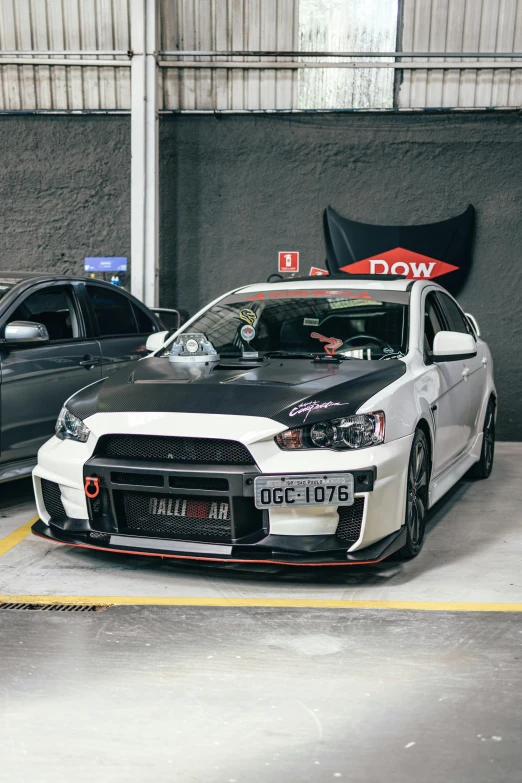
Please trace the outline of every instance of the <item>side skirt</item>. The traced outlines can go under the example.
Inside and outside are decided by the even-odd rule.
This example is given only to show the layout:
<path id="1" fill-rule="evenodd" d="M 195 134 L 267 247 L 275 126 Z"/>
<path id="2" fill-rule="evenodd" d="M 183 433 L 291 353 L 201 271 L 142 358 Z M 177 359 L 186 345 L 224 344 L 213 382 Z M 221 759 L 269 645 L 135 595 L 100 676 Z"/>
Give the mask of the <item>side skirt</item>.
<path id="1" fill-rule="evenodd" d="M 471 449 L 467 452 L 441 474 L 437 478 L 433 479 L 430 485 L 429 504 L 429 509 L 447 493 L 455 483 L 457 483 L 480 458 L 483 435 L 481 431 L 477 437 Z"/>

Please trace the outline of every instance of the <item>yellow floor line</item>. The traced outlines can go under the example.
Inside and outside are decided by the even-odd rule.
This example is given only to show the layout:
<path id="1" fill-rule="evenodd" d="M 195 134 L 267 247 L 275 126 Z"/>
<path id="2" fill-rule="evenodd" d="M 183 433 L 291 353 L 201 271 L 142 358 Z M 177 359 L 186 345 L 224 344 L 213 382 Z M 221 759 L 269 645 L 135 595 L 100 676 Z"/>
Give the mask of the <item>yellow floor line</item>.
<path id="1" fill-rule="evenodd" d="M 229 607 L 311 608 L 328 609 L 384 609 L 430 611 L 475 612 L 522 612 L 522 603 L 442 602 L 376 600 L 296 599 L 280 598 L 241 598 L 174 596 L 83 596 L 31 595 L 5 595 L 0 595 L 0 602 L 9 603 L 61 604 L 126 605 L 188 606 Z"/>
<path id="2" fill-rule="evenodd" d="M 5 537 L 0 540 L 0 556 L 2 556 L 30 534 L 31 530 L 31 526 L 40 518 L 37 516 L 32 519 Z"/>

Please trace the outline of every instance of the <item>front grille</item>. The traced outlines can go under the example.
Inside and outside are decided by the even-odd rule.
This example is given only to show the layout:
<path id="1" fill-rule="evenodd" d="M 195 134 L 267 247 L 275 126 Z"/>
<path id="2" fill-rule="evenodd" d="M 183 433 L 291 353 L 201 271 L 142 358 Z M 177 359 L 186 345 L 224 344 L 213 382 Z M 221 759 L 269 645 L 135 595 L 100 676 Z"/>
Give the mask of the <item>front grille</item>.
<path id="1" fill-rule="evenodd" d="M 110 435 L 101 437 L 98 445 L 97 454 L 112 458 L 155 461 L 170 461 L 179 463 L 196 464 L 255 465 L 253 457 L 244 445 L 236 441 L 211 438 L 192 438 L 142 435 Z"/>
<path id="2" fill-rule="evenodd" d="M 131 473 L 117 473 L 111 472 L 111 479 L 112 483 L 121 484 L 134 485 L 149 486 L 162 487 L 164 484 L 163 476 L 155 474 Z"/>
<path id="3" fill-rule="evenodd" d="M 52 519 L 56 519 L 57 520 L 65 518 L 67 516 L 62 502 L 60 488 L 58 484 L 45 479 L 41 479 L 41 486 L 44 503 L 46 510 Z"/>
<path id="4" fill-rule="evenodd" d="M 149 536 L 211 542 L 229 542 L 232 536 L 230 506 L 222 497 L 208 498 L 167 495 L 155 495 L 148 493 L 118 491 L 121 516 L 119 526 L 120 532 Z M 222 519 L 208 518 L 209 513 L 226 517 Z"/>
<path id="5" fill-rule="evenodd" d="M 342 540 L 348 542 L 353 542 L 357 541 L 360 535 L 363 517 L 365 500 L 362 496 L 354 499 L 354 504 L 350 506 L 343 506 L 338 508 L 339 520 L 336 535 Z"/>
<path id="6" fill-rule="evenodd" d="M 229 487 L 229 483 L 227 479 L 219 478 L 189 477 L 185 477 L 171 476 L 169 479 L 169 487 L 174 488 L 195 489 L 217 491 L 228 491 Z"/>

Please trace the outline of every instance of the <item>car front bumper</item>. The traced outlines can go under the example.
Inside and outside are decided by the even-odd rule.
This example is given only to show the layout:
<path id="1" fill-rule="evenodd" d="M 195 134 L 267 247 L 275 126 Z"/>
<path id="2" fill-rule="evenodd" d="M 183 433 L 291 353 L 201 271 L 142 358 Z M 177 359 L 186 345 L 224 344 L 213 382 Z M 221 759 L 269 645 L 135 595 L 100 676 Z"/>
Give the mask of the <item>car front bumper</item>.
<path id="1" fill-rule="evenodd" d="M 108 432 L 129 432 L 132 422 L 129 414 L 116 414 L 122 418 L 121 427 L 115 428 L 114 414 L 87 444 L 52 439 L 40 449 L 38 463 L 33 473 L 36 499 L 40 518 L 34 529 L 36 535 L 77 546 L 182 558 L 300 563 L 335 563 L 376 562 L 400 547 L 404 517 L 406 473 L 411 446 L 411 436 L 355 452 L 310 451 L 297 453 L 283 452 L 273 442 L 273 429 L 281 427 L 270 420 L 262 420 L 270 436 L 257 441 L 252 438 L 252 418 L 247 423 L 243 417 L 226 417 L 227 434 L 244 443 L 255 459 L 254 466 L 233 466 L 164 464 L 115 460 L 96 456 L 96 438 Z M 256 476 L 325 474 L 351 472 L 355 478 L 355 503 L 353 507 L 338 508 L 334 506 L 272 509 L 268 512 L 255 509 L 253 484 Z M 134 516 L 140 521 L 147 516 L 146 504 L 153 496 L 162 496 L 172 503 L 183 497 L 228 502 L 230 510 L 230 530 L 224 535 L 192 534 L 192 529 L 182 530 L 180 535 L 148 520 L 145 525 L 129 524 L 127 500 L 140 506 Z M 162 417 L 157 421 L 139 422 L 133 433 L 180 435 L 180 422 Z M 217 417 L 200 416 L 189 422 L 191 434 L 207 436 Z M 47 482 L 56 488 L 61 511 L 57 517 L 49 511 L 42 492 Z M 88 501 L 84 491 L 86 476 L 99 477 L 101 492 L 97 501 Z M 160 483 L 153 487 L 144 477 L 152 473 Z M 212 486 L 194 488 L 201 480 L 215 482 Z M 95 416 L 90 424 L 104 424 L 104 417 Z M 219 482 L 226 482 L 226 489 L 219 488 Z"/>

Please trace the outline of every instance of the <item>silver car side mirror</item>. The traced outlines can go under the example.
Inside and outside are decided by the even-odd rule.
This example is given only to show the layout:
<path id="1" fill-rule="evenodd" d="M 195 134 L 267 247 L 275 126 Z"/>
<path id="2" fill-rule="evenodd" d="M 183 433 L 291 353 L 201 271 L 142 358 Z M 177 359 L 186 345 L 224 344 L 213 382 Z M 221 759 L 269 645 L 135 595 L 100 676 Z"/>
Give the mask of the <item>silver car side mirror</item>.
<path id="1" fill-rule="evenodd" d="M 49 343 L 49 336 L 47 328 L 42 323 L 35 323 L 28 321 L 13 321 L 5 326 L 4 340 L 7 345 L 18 346 L 35 346 Z"/>

